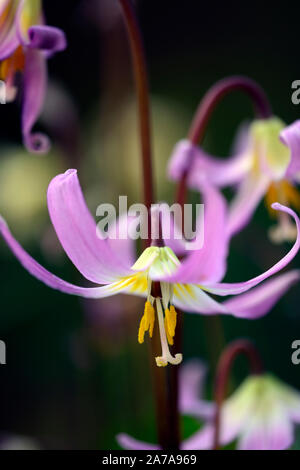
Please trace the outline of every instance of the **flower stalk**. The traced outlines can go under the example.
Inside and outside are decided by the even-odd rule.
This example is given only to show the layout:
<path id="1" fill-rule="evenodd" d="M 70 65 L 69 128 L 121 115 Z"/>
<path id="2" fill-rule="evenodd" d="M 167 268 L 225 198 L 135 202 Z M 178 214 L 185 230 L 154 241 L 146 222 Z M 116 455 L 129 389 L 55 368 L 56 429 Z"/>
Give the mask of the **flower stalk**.
<path id="1" fill-rule="evenodd" d="M 188 134 L 188 139 L 193 144 L 201 144 L 203 140 L 207 127 L 208 123 L 213 112 L 219 103 L 224 98 L 233 91 L 239 91 L 243 92 L 249 96 L 253 103 L 255 113 L 258 118 L 266 119 L 272 115 L 270 104 L 262 88 L 254 81 L 248 78 L 241 76 L 233 76 L 221 80 L 212 86 L 201 101 L 197 109 Z M 182 205 L 183 205 L 186 199 L 186 185 L 188 172 L 185 172 L 182 176 L 177 189 L 177 202 Z"/>
<path id="2" fill-rule="evenodd" d="M 218 363 L 215 381 L 215 400 L 216 406 L 214 435 L 213 448 L 215 450 L 219 450 L 221 419 L 221 408 L 227 391 L 230 374 L 236 358 L 240 355 L 245 355 L 249 363 L 250 373 L 254 375 L 258 375 L 262 374 L 264 370 L 261 358 L 257 350 L 250 341 L 244 340 L 237 340 L 225 348 Z"/>
<path id="3" fill-rule="evenodd" d="M 136 16 L 130 0 L 119 0 L 123 13 L 129 38 L 137 93 L 142 163 L 143 180 L 144 202 L 148 210 L 148 227 L 150 227 L 150 209 L 155 200 L 154 191 L 151 140 L 150 105 L 146 63 L 142 40 Z M 152 372 L 154 380 L 156 407 L 156 415 L 158 438 L 161 448 L 174 450 L 179 448 L 180 439 L 179 422 L 178 399 L 178 374 L 176 366 L 158 367 L 152 361 L 153 356 L 159 356 L 160 352 L 160 332 L 159 325 L 155 323 L 151 345 L 151 356 Z M 153 283 L 153 294 L 161 295 L 159 283 Z M 181 335 L 179 330 L 176 340 L 175 347 L 179 346 Z M 151 245 L 151 240 L 150 237 L 145 240 L 145 248 Z"/>

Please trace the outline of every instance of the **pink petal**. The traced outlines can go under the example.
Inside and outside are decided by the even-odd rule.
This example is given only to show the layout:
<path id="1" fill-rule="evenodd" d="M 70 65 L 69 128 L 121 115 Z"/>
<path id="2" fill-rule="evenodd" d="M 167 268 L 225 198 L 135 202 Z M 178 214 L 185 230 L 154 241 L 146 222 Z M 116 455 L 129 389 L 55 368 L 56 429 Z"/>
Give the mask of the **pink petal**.
<path id="1" fill-rule="evenodd" d="M 263 175 L 259 178 L 252 176 L 246 177 L 246 179 L 240 184 L 236 194 L 230 204 L 228 216 L 227 231 L 229 237 L 231 237 L 245 227 L 249 222 L 256 208 L 267 191 L 270 181 L 267 177 Z"/>
<path id="2" fill-rule="evenodd" d="M 243 147 L 239 146 L 239 153 L 230 158 L 217 158 L 208 154 L 202 149 L 194 145 L 189 140 L 181 140 L 175 147 L 168 164 L 168 175 L 171 180 L 178 181 L 187 170 L 188 172 L 188 186 L 194 188 L 199 189 L 203 183 L 210 183 L 221 187 L 231 185 L 241 181 L 247 172 L 249 167 L 249 158 L 245 150 L 245 144 L 243 141 Z"/>
<path id="3" fill-rule="evenodd" d="M 220 283 L 205 285 L 205 289 L 209 292 L 214 294 L 226 296 L 227 295 L 235 295 L 244 292 L 257 285 L 264 280 L 275 274 L 289 264 L 299 251 L 300 241 L 300 222 L 298 217 L 294 211 L 278 203 L 274 203 L 272 206 L 272 209 L 282 211 L 290 215 L 295 220 L 297 228 L 297 238 L 293 246 L 289 252 L 278 262 L 272 267 L 266 271 L 262 274 L 251 279 L 247 281 L 238 283 Z M 176 277 L 176 274 L 173 276 Z"/>
<path id="4" fill-rule="evenodd" d="M 41 111 L 44 101 L 47 82 L 47 70 L 46 59 L 43 52 L 35 49 L 27 49 L 25 57 L 25 68 L 24 73 L 23 96 L 22 121 L 22 130 L 24 142 L 25 145 L 29 151 L 37 153 L 44 153 L 48 151 L 50 146 L 49 140 L 45 135 L 38 133 L 32 133 L 32 129 Z"/>
<path id="5" fill-rule="evenodd" d="M 82 193 L 78 179 L 76 170 L 69 170 L 62 174 L 58 175 L 50 182 L 47 195 L 49 212 L 52 223 L 59 239 L 65 251 L 73 263 L 82 274 L 88 279 L 99 284 L 113 282 L 118 276 L 130 274 L 129 265 L 126 266 L 126 262 L 116 257 L 107 240 L 98 238 L 96 224 L 87 207 Z"/>
<path id="6" fill-rule="evenodd" d="M 160 450 L 160 446 L 152 444 L 137 440 L 127 434 L 123 433 L 121 433 L 116 436 L 116 439 L 118 443 L 123 449 L 132 450 Z"/>
<path id="7" fill-rule="evenodd" d="M 25 44 L 29 47 L 43 50 L 52 55 L 53 53 L 61 51 L 65 49 L 67 45 L 66 38 L 64 32 L 60 29 L 55 27 L 43 25 L 36 25 L 29 28 L 28 32 L 29 42 Z"/>
<path id="8" fill-rule="evenodd" d="M 181 450 L 211 450 L 213 447 L 214 431 L 214 427 L 209 424 L 201 429 L 190 437 L 182 442 L 181 446 Z"/>
<path id="9" fill-rule="evenodd" d="M 216 282 L 222 278 L 226 270 L 226 261 L 228 250 L 228 238 L 226 235 L 226 203 L 220 192 L 211 186 L 205 185 L 202 190 L 204 198 L 204 244 L 202 248 L 195 250 L 191 250 L 187 256 L 182 262 L 177 272 L 168 279 L 172 282 L 189 283 L 197 283 Z M 203 231 L 203 226 L 199 228 Z"/>
<path id="10" fill-rule="evenodd" d="M 250 420 L 244 430 L 238 444 L 238 450 L 283 450 L 287 449 L 292 445 L 294 438 L 293 428 L 292 424 L 284 413 L 281 412 L 274 409 L 271 416 L 270 416 L 264 420 L 262 418 Z"/>
<path id="11" fill-rule="evenodd" d="M 207 369 L 200 360 L 193 360 L 184 364 L 180 370 L 180 377 L 179 387 L 180 391 L 179 396 L 179 408 L 182 414 L 185 414 L 206 419 L 212 419 L 215 412 L 215 407 L 213 403 L 201 399 L 203 392 L 205 378 Z"/>
<path id="12" fill-rule="evenodd" d="M 287 171 L 286 176 L 293 178 L 300 173 L 300 120 L 297 120 L 292 124 L 286 127 L 280 134 L 280 138 L 283 143 L 290 148 L 291 159 Z"/>
<path id="13" fill-rule="evenodd" d="M 108 235 L 108 243 L 115 255 L 119 259 L 121 264 L 125 264 L 129 266 L 132 266 L 136 260 L 136 250 L 135 243 L 134 239 L 130 237 L 131 230 L 135 230 L 139 223 L 138 217 L 130 216 L 126 213 L 123 213 L 116 221 L 116 223 L 112 223 L 109 228 Z M 112 234 L 116 234 L 116 238 L 113 238 Z"/>
<path id="14" fill-rule="evenodd" d="M 230 313 L 237 317 L 243 318 L 254 319 L 259 318 L 268 313 L 277 302 L 293 284 L 299 281 L 300 277 L 300 271 L 291 271 L 266 282 L 261 286 L 254 288 L 250 291 L 232 298 L 226 301 L 222 304 L 227 308 Z"/>
<path id="15" fill-rule="evenodd" d="M 21 246 L 12 235 L 4 219 L 0 218 L 0 232 L 10 249 L 22 265 L 30 274 L 38 279 L 48 286 L 63 292 L 66 293 L 89 298 L 100 298 L 109 296 L 119 292 L 113 290 L 110 285 L 101 287 L 89 288 L 80 287 L 69 283 L 61 279 L 48 271 L 33 259 Z"/>

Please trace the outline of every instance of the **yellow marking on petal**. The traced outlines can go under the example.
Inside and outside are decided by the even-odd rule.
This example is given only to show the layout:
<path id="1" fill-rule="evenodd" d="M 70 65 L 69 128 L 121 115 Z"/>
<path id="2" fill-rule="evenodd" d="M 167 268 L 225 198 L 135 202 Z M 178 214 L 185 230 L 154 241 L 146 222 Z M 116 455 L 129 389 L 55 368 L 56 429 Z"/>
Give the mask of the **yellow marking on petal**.
<path id="1" fill-rule="evenodd" d="M 42 12 L 41 5 L 41 0 L 25 0 L 23 7 L 20 13 L 20 31 L 23 37 L 28 39 L 28 29 L 32 26 L 41 24 L 41 16 Z"/>

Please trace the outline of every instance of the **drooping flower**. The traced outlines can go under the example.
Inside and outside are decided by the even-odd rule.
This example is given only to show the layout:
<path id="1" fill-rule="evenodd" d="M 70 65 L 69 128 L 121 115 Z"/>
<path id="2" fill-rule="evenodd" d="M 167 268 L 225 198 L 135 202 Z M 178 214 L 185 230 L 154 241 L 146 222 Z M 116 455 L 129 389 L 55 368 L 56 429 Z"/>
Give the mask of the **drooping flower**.
<path id="1" fill-rule="evenodd" d="M 32 133 L 32 129 L 40 113 L 43 103 L 46 89 L 47 75 L 47 60 L 54 53 L 66 48 L 66 40 L 63 31 L 57 28 L 45 25 L 41 0 L 0 0 L 0 77 L 6 84 L 6 100 L 11 102 L 15 99 L 17 91 L 18 75 L 22 75 L 22 110 L 21 125 L 24 144 L 31 151 L 43 153 L 49 149 L 49 139 L 41 133 Z"/>
<path id="2" fill-rule="evenodd" d="M 287 449 L 292 445 L 294 438 L 294 425 L 300 422 L 300 393 L 270 374 L 249 376 L 235 392 L 225 402 L 221 410 L 220 443 L 224 446 L 237 439 L 237 448 L 241 450 L 282 450 Z M 208 443 L 213 443 L 214 427 L 212 423 L 208 423 L 203 429 L 187 440 L 184 445 L 186 449 L 207 448 Z"/>
<path id="3" fill-rule="evenodd" d="M 274 242 L 280 242 L 285 240 L 292 241 L 296 239 L 296 232 L 289 216 L 285 213 L 275 213 L 271 208 L 272 203 L 277 202 L 300 209 L 300 194 L 295 186 L 300 180 L 300 120 L 287 127 L 280 119 L 274 117 L 254 120 L 247 130 L 243 129 L 243 134 L 238 139 L 238 144 L 234 156 L 227 159 L 216 158 L 207 154 L 200 148 L 187 140 L 180 141 L 175 148 L 169 163 L 169 176 L 174 180 L 179 180 L 188 167 L 188 184 L 194 188 L 201 189 L 203 182 L 208 180 L 219 187 L 232 186 L 238 185 L 236 192 L 229 209 L 228 224 L 228 235 L 232 236 L 244 227 L 249 221 L 258 204 L 264 197 L 272 216 L 278 216 L 279 224 L 273 227 L 269 233 Z"/>
<path id="4" fill-rule="evenodd" d="M 47 285 L 63 292 L 89 298 L 100 298 L 122 293 L 146 297 L 145 309 L 141 319 L 138 336 L 139 343 L 143 342 L 145 333 L 152 335 L 155 321 L 158 321 L 162 350 L 162 355 L 156 358 L 157 366 L 181 363 L 182 356 L 179 352 L 173 356 L 168 348 L 173 342 L 176 326 L 176 307 L 184 311 L 206 314 L 230 314 L 244 318 L 256 318 L 267 313 L 288 288 L 300 279 L 299 271 L 291 271 L 268 281 L 262 286 L 257 285 L 285 267 L 298 252 L 300 243 L 300 220 L 291 209 L 275 203 L 272 208 L 288 214 L 295 219 L 298 234 L 295 244 L 283 258 L 264 273 L 245 282 L 235 283 L 220 283 L 226 269 L 228 239 L 225 235 L 226 231 L 226 202 L 218 191 L 209 185 L 204 188 L 205 219 L 204 217 L 205 237 L 203 248 L 188 252 L 181 263 L 175 253 L 179 241 L 169 236 L 165 241 L 165 246 L 152 246 L 146 249 L 136 261 L 132 257 L 132 241 L 129 236 L 125 240 L 104 239 L 100 236 L 96 224 L 87 208 L 79 183 L 76 170 L 69 170 L 51 180 L 48 190 L 48 207 L 51 220 L 57 235 L 66 253 L 73 263 L 86 279 L 101 286 L 93 287 L 80 287 L 69 283 L 52 274 L 35 261 L 24 250 L 14 238 L 4 220 L 0 220 L 0 231 L 10 248 L 21 263 L 31 274 Z M 222 296 L 241 294 L 220 304 L 207 294 L 210 293 Z M 164 218 L 162 218 L 162 231 L 164 235 Z"/>
<path id="5" fill-rule="evenodd" d="M 281 450 L 288 449 L 293 444 L 295 424 L 300 423 L 300 393 L 270 374 L 250 375 L 224 403 L 221 412 L 220 437 L 220 445 L 225 446 L 236 440 L 238 450 Z M 182 414 L 187 414 L 203 419 L 206 423 L 198 432 L 182 442 L 181 449 L 186 450 L 207 450 L 212 449 L 214 440 L 214 423 L 213 418 L 215 410 L 213 403 L 202 399 L 201 394 L 203 383 L 203 366 L 198 363 L 189 363 L 181 370 L 180 393 L 180 410 Z M 159 446 L 139 441 L 126 434 L 119 434 L 116 439 L 123 448 L 133 450 L 157 450 Z"/>

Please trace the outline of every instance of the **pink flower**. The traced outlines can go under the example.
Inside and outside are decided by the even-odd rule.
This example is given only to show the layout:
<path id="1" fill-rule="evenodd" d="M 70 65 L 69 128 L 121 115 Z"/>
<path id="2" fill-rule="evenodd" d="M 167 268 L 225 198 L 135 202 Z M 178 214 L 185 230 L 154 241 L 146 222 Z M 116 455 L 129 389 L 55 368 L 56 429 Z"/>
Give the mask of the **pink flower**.
<path id="1" fill-rule="evenodd" d="M 79 183 L 76 170 L 69 170 L 51 180 L 48 190 L 48 207 L 50 216 L 57 235 L 68 257 L 86 279 L 97 285 L 96 287 L 82 287 L 66 282 L 48 271 L 34 260 L 20 245 L 14 238 L 4 220 L 0 220 L 0 231 L 8 245 L 25 269 L 48 286 L 66 293 L 94 299 L 115 295 L 121 292 L 146 298 L 145 309 L 141 319 L 138 337 L 140 344 L 144 339 L 144 334 L 148 331 L 151 338 L 155 320 L 158 319 L 162 349 L 162 353 L 156 360 L 158 366 L 181 363 L 182 356 L 179 352 L 173 356 L 169 350 L 168 344 L 173 344 L 177 316 L 175 307 L 185 311 L 203 314 L 231 314 L 238 317 L 253 319 L 266 314 L 289 287 L 299 280 L 299 271 L 290 271 L 259 285 L 282 269 L 292 260 L 299 250 L 300 238 L 300 220 L 291 209 L 275 203 L 272 208 L 289 215 L 295 220 L 298 234 L 295 243 L 291 249 L 283 258 L 262 274 L 244 282 L 234 283 L 224 283 L 220 282 L 226 270 L 226 260 L 229 240 L 226 235 L 226 205 L 224 199 L 216 189 L 207 185 L 203 190 L 205 209 L 205 240 L 202 249 L 187 252 L 183 260 L 179 261 L 175 253 L 179 241 L 171 238 L 165 241 L 165 247 L 151 246 L 145 250 L 136 261 L 132 256 L 134 243 L 129 237 L 124 240 L 102 239 L 97 232 L 96 224 L 87 208 Z M 217 302 L 208 294 L 215 294 L 220 296 L 237 295 L 222 303 Z M 152 282 L 160 283 L 160 291 L 157 295 L 152 293 Z M 157 318 L 153 307 L 156 306 Z M 162 227 L 164 233 L 164 221 Z"/>
<path id="2" fill-rule="evenodd" d="M 40 0 L 1 0 L 0 8 L 0 78 L 5 81 L 7 101 L 13 101 L 16 96 L 16 75 L 21 72 L 23 76 L 22 93 L 23 102 L 22 109 L 22 132 L 25 146 L 31 151 L 42 153 L 47 151 L 49 147 L 49 142 L 47 137 L 39 133 L 33 134 L 32 129 L 40 113 L 45 94 L 47 81 L 47 60 L 53 53 L 65 49 L 66 45 L 65 35 L 60 29 L 44 25 L 44 19 Z"/>
<path id="3" fill-rule="evenodd" d="M 237 439 L 237 449 L 244 450 L 282 450 L 291 447 L 294 439 L 294 425 L 300 422 L 300 395 L 298 391 L 269 374 L 249 376 L 224 403 L 221 412 L 220 442 L 223 447 Z M 214 424 L 213 420 L 215 409 L 213 403 L 203 400 L 202 396 L 203 380 L 206 373 L 202 363 L 193 361 L 183 366 L 180 372 L 180 409 L 182 414 L 188 414 L 204 420 L 206 424 L 196 433 L 181 443 L 181 450 L 212 450 L 214 438 Z M 159 446 L 137 440 L 126 434 L 122 433 L 117 435 L 117 441 L 123 448 L 133 450 L 158 450 Z"/>
<path id="4" fill-rule="evenodd" d="M 217 158 L 209 155 L 188 140 L 183 140 L 176 145 L 169 163 L 169 177 L 174 180 L 179 180 L 186 169 L 189 168 L 188 177 L 189 186 L 200 190 L 205 180 L 219 187 L 237 186 L 236 193 L 230 205 L 228 217 L 228 235 L 232 236 L 239 231 L 248 223 L 260 201 L 265 197 L 268 209 L 274 201 L 300 209 L 300 195 L 294 185 L 300 181 L 300 120 L 286 127 L 280 119 L 273 117 L 272 118 L 255 120 L 246 130 L 245 127 L 238 136 L 235 155 L 227 159 Z M 278 213 L 279 225 L 272 228 L 270 234 L 273 241 L 278 242 L 285 240 L 293 241 L 296 237 L 296 231 L 287 213 Z M 277 215 L 271 209 L 272 216 Z"/>

